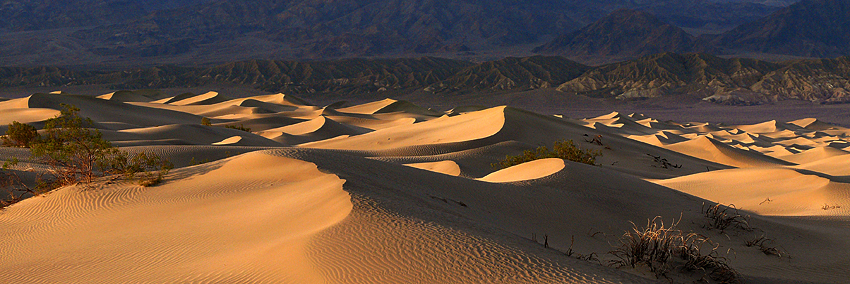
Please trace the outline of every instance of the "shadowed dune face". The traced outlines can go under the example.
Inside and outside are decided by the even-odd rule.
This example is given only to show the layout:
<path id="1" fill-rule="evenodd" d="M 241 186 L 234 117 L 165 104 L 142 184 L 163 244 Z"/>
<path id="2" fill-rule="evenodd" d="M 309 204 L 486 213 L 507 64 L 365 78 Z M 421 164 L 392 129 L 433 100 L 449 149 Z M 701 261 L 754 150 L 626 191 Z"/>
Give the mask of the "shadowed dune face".
<path id="1" fill-rule="evenodd" d="M 214 92 L 168 96 L 154 91 L 121 91 L 97 97 L 43 94 L 0 102 L 0 131 L 13 120 L 41 127 L 64 104 L 76 105 L 113 144 L 133 153 L 152 152 L 172 161 L 178 168 L 166 176 L 164 184 L 146 189 L 127 181 L 105 179 L 64 188 L 14 204 L 0 212 L 0 278 L 16 283 L 55 283 L 77 278 L 92 282 L 416 283 L 421 282 L 595 283 L 654 282 L 659 280 L 646 266 L 618 269 L 603 265 L 616 258 L 608 253 L 622 233 L 658 215 L 668 224 L 675 219 L 681 229 L 710 237 L 745 281 L 772 283 L 786 281 L 842 282 L 850 276 L 850 257 L 833 252 L 850 249 L 850 234 L 845 229 L 850 211 L 849 129 L 810 119 L 783 122 L 774 120 L 748 125 L 661 121 L 643 115 L 612 113 L 594 118 L 576 119 L 542 115 L 510 107 L 462 107 L 442 112 L 391 99 L 347 107 L 310 105 L 302 99 L 281 93 L 233 99 Z M 541 159 L 498 170 L 490 165 L 559 140 L 572 140 L 579 148 L 601 152 L 594 166 L 553 158 Z M 757 230 L 720 231 L 709 229 L 701 205 L 718 203 L 734 204 Z M 47 168 L 24 149 L 0 147 L 0 160 L 19 159 L 12 169 L 30 183 Z M 793 259 L 793 263 L 744 245 L 756 235 L 763 235 Z M 701 273 L 670 272 L 673 281 L 690 282 L 701 279 Z"/>

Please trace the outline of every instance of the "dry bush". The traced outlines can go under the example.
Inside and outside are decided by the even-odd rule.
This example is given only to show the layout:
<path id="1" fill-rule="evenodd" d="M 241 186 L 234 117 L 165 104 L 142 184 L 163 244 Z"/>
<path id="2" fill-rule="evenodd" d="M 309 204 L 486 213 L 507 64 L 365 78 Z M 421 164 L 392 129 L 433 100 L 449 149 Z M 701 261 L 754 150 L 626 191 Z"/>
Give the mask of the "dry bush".
<path id="1" fill-rule="evenodd" d="M 38 195 L 43 193 L 45 193 L 38 188 L 33 188 L 25 184 L 15 171 L 10 170 L 10 168 L 18 164 L 18 159 L 12 159 L 14 160 L 5 161 L 0 169 L 0 188 L 4 189 L 8 191 L 8 196 L 0 197 L 0 208 L 4 208 L 20 201 L 23 200 L 26 194 Z"/>
<path id="2" fill-rule="evenodd" d="M 9 126 L 4 136 L 0 137 L 0 140 L 2 140 L 2 145 L 8 147 L 23 147 L 28 148 L 33 142 L 37 140 L 39 136 L 36 128 L 27 124 L 24 124 L 17 121 L 13 121 Z"/>
<path id="3" fill-rule="evenodd" d="M 173 167 L 170 163 L 154 154 L 146 153 L 131 155 L 116 148 L 108 141 L 104 140 L 99 130 L 86 128 L 94 124 L 89 118 L 79 117 L 79 109 L 73 106 L 62 104 L 63 108 L 59 116 L 50 119 L 45 122 L 44 137 L 32 144 L 31 151 L 32 155 L 48 166 L 48 172 L 53 178 L 49 180 L 39 179 L 39 188 L 47 190 L 81 182 L 90 182 L 96 178 L 108 175 L 119 174 L 124 176 L 128 179 L 132 179 L 139 173 L 143 174 L 143 180 L 156 180 L 161 181 L 163 175 Z M 157 175 L 147 171 L 158 171 Z"/>
<path id="4" fill-rule="evenodd" d="M 614 255 L 617 259 L 610 261 L 610 264 L 617 267 L 645 265 L 657 276 L 664 276 L 675 267 L 682 271 L 702 271 L 713 280 L 725 283 L 736 283 L 741 281 L 737 272 L 729 266 L 725 258 L 720 256 L 717 250 L 719 246 L 711 242 L 708 238 L 695 233 L 685 233 L 680 230 L 676 229 L 677 222 L 672 223 L 668 228 L 662 223 L 659 216 L 647 221 L 647 226 L 640 227 L 633 223 L 633 228 L 622 235 L 618 240 L 620 245 L 608 253 Z M 708 248 L 704 249 L 707 244 Z"/>
<path id="5" fill-rule="evenodd" d="M 102 138 L 102 134 L 98 130 L 86 128 L 94 124 L 89 118 L 83 118 L 78 115 L 79 109 L 72 106 L 62 104 L 63 108 L 59 116 L 46 120 L 44 128 L 45 136 L 31 146 L 32 155 L 48 165 L 50 174 L 56 179 L 48 183 L 50 187 L 58 187 L 83 182 L 89 182 L 98 176 L 98 166 L 106 165 L 108 157 L 118 154 L 118 150 L 107 141 Z"/>
<path id="6" fill-rule="evenodd" d="M 251 132 L 251 129 L 249 128 L 244 127 L 244 125 L 240 124 L 239 126 L 231 125 L 226 125 L 223 127 L 227 128 L 239 130 L 247 132 Z"/>
<path id="7" fill-rule="evenodd" d="M 724 231 L 729 228 L 738 228 L 747 231 L 752 231 L 752 228 L 749 224 L 747 216 L 740 215 L 738 211 L 733 205 L 725 206 L 718 203 L 712 206 L 707 206 L 704 202 L 701 211 L 708 220 L 710 222 L 704 226 L 707 229 L 717 229 Z"/>
<path id="8" fill-rule="evenodd" d="M 9 196 L 0 197 L 0 208 L 4 208 L 20 201 L 23 199 L 23 194 L 17 195 L 14 193 L 19 192 L 32 192 L 32 190 L 25 186 L 21 180 L 18 175 L 13 172 L 8 170 L 9 162 L 6 162 L 0 170 L 0 188 L 8 190 Z"/>
<path id="9" fill-rule="evenodd" d="M 823 210 L 840 209 L 841 207 L 842 206 L 835 205 L 823 204 L 825 205 L 820 208 Z"/>
<path id="10" fill-rule="evenodd" d="M 776 247 L 769 245 L 775 243 L 774 240 L 767 238 L 764 236 L 760 236 L 750 240 L 745 241 L 745 246 L 750 247 L 757 246 L 760 251 L 767 255 L 774 255 L 778 257 L 782 258 L 783 255 L 787 255 L 783 251 Z"/>
<path id="11" fill-rule="evenodd" d="M 209 118 L 205 117 L 202 117 L 201 122 L 202 125 L 207 126 L 211 126 L 211 122 Z"/>
<path id="12" fill-rule="evenodd" d="M 666 158 L 662 158 L 661 156 L 655 156 L 647 153 L 646 155 L 647 155 L 653 158 L 655 164 L 651 165 L 653 167 L 668 169 L 678 168 L 682 168 L 682 164 L 674 164 L 669 162 Z"/>
<path id="13" fill-rule="evenodd" d="M 144 152 L 133 155 L 132 156 L 125 152 L 120 152 L 115 156 L 108 160 L 111 162 L 109 174 L 118 174 L 123 175 L 126 179 L 131 180 L 140 175 L 139 181 L 139 185 L 146 187 L 156 185 L 160 183 L 165 175 L 173 168 L 173 164 L 155 154 Z"/>
<path id="14" fill-rule="evenodd" d="M 533 150 L 526 150 L 521 155 L 515 156 L 506 155 L 505 159 L 497 163 L 491 164 L 491 166 L 497 169 L 502 169 L 534 160 L 549 158 L 558 158 L 587 164 L 594 165 L 596 157 L 602 155 L 601 151 L 589 149 L 582 149 L 576 145 L 572 140 L 561 140 L 555 142 L 551 151 L 546 146 L 541 146 Z"/>

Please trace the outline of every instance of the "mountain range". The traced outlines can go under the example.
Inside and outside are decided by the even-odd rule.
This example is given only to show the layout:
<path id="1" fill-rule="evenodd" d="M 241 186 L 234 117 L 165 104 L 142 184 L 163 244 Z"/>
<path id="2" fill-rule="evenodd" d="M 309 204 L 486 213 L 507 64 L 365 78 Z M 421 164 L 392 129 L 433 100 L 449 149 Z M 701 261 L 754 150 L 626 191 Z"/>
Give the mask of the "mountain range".
<path id="1" fill-rule="evenodd" d="M 693 50 L 696 39 L 682 29 L 662 21 L 653 15 L 647 12 L 623 9 L 616 11 L 594 23 L 571 33 L 562 35 L 547 43 L 532 50 L 537 53 L 560 54 L 568 54 L 572 57 L 581 58 L 596 58 L 611 60 L 615 58 L 631 58 L 664 52 L 688 52 Z"/>
<path id="2" fill-rule="evenodd" d="M 754 22 L 742 25 L 721 35 L 710 43 L 731 50 L 783 54 L 788 54 L 811 57 L 830 57 L 844 55 L 850 55 L 850 1 L 842 0 L 806 0 L 795 4 Z"/>
<path id="3" fill-rule="evenodd" d="M 850 31 L 847 27 L 850 22 L 850 0 L 807 0 L 793 4 L 757 21 L 746 23 L 721 34 L 705 34 L 698 36 L 691 35 L 680 27 L 670 24 L 647 12 L 631 10 L 619 10 L 575 32 L 564 34 L 545 44 L 533 49 L 537 53 L 563 55 L 592 62 L 609 62 L 663 52 L 701 52 L 722 55 L 763 55 L 755 57 L 772 58 L 768 55 L 789 55 L 793 56 L 823 58 L 850 55 Z"/>
<path id="4" fill-rule="evenodd" d="M 512 56 L 529 56 L 535 48 L 542 54 L 559 55 L 590 64 L 613 62 L 660 52 L 703 52 L 715 54 L 773 54 L 814 57 L 847 56 L 846 7 L 849 0 L 766 1 L 762 0 L 668 0 L 658 1 L 636 0 L 573 1 L 553 0 L 467 0 L 445 1 L 423 0 L 358 0 L 336 1 L 300 0 L 287 1 L 275 0 L 190 0 L 176 1 L 154 0 L 137 1 L 119 0 L 7 0 L 0 8 L 0 58 L 5 66 L 101 66 L 105 68 L 174 64 L 211 66 L 219 63 L 252 59 L 321 60 L 359 57 L 382 58 L 433 56 L 476 61 L 486 61 Z"/>
<path id="5" fill-rule="evenodd" d="M 233 62 L 210 67 L 188 67 L 166 66 L 110 71 L 83 71 L 58 67 L 0 67 L 0 87 L 22 87 L 88 85 L 106 85 L 114 89 L 133 89 L 207 86 L 221 83 L 250 86 L 267 92 L 282 92 L 309 98 L 321 94 L 329 94 L 378 98 L 413 92 L 419 92 L 446 97 L 471 93 L 509 93 L 540 89 L 556 90 L 563 93 L 610 99 L 644 99 L 658 97 L 687 95 L 721 103 L 738 104 L 751 104 L 793 99 L 824 103 L 850 103 L 850 57 L 794 60 L 777 63 L 745 58 L 723 58 L 703 53 L 661 53 L 621 62 L 591 67 L 560 57 L 537 56 L 518 58 L 508 58 L 480 63 L 430 57 L 391 59 L 350 59 L 313 62 L 258 60 Z"/>

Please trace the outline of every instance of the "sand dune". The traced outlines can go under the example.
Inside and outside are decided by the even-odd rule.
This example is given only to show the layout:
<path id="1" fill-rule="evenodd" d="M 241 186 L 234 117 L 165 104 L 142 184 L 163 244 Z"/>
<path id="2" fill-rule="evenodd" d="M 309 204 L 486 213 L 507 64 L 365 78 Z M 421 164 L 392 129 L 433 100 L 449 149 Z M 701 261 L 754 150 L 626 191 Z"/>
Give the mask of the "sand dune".
<path id="1" fill-rule="evenodd" d="M 623 135 L 637 135 L 654 133 L 657 131 L 645 125 L 639 123 L 631 117 L 622 115 L 616 112 L 612 112 L 612 113 L 591 119 L 585 119 L 585 121 L 597 128 L 604 125 L 608 129 L 616 133 Z"/>
<path id="2" fill-rule="evenodd" d="M 507 182 L 513 182 L 537 179 L 551 175 L 561 170 L 565 167 L 563 159 L 549 158 L 529 162 L 514 166 L 494 172 L 480 179 L 482 181 L 502 183 Z"/>
<path id="3" fill-rule="evenodd" d="M 804 164 L 813 162 L 838 156 L 842 156 L 850 154 L 845 151 L 831 147 L 825 146 L 827 147 L 819 147 L 810 149 L 799 153 L 781 156 L 777 157 L 778 158 L 792 163 L 799 164 Z"/>
<path id="4" fill-rule="evenodd" d="M 789 123 L 806 129 L 813 130 L 823 130 L 836 129 L 835 125 L 828 124 L 818 120 L 814 118 L 805 118 L 797 120 L 788 122 Z"/>
<path id="5" fill-rule="evenodd" d="M 145 145 L 144 142 L 132 142 L 136 141 L 155 140 L 172 139 L 184 142 L 179 144 L 192 145 L 207 145 L 220 142 L 226 139 L 234 137 L 240 137 L 240 144 L 254 146 L 280 146 L 280 144 L 255 134 L 233 129 L 218 127 L 213 127 L 198 125 L 184 125 L 168 125 L 146 128 L 140 128 L 116 131 L 117 132 L 103 131 L 104 138 L 112 141 L 116 141 L 123 146 L 138 146 Z"/>
<path id="6" fill-rule="evenodd" d="M 764 156 L 759 153 L 733 148 L 714 139 L 705 136 L 691 140 L 664 146 L 665 148 L 692 156 L 721 164 L 737 167 L 752 167 L 781 165 L 788 164 L 783 161 Z"/>
<path id="7" fill-rule="evenodd" d="M 660 181 L 659 184 L 669 187 L 713 201 L 728 204 L 733 204 L 744 210 L 764 215 L 780 215 L 801 216 L 831 214 L 837 212 L 820 209 L 826 203 L 836 202 L 843 203 L 849 201 L 847 198 L 833 199 L 827 188 L 831 183 L 829 179 L 809 174 L 804 174 L 791 169 L 769 168 L 748 168 L 746 169 L 731 169 L 698 174 Z"/>
<path id="8" fill-rule="evenodd" d="M 440 112 L 393 99 L 345 107 L 340 103 L 320 108 L 292 95 L 278 94 L 229 98 L 217 93 L 166 95 L 153 91 L 120 91 L 95 98 L 62 94 L 39 94 L 0 102 L 0 124 L 16 120 L 40 127 L 65 103 L 81 107 L 81 114 L 92 118 L 104 137 L 125 151 L 155 153 L 173 162 L 176 167 L 159 186 L 143 188 L 130 181 L 109 178 L 61 188 L 42 196 L 31 197 L 0 211 L 0 277 L 10 283 L 92 282 L 317 283 L 617 283 L 695 282 L 704 276 L 699 272 L 668 271 L 669 279 L 657 277 L 645 266 L 618 269 L 605 264 L 616 258 L 608 253 L 622 233 L 657 216 L 667 224 L 675 219 L 681 228 L 711 238 L 719 252 L 747 283 L 807 282 L 840 283 L 850 278 L 850 257 L 836 252 L 850 250 L 850 231 L 845 230 L 850 212 L 850 129 L 812 119 L 735 125 L 700 122 L 662 121 L 645 115 L 616 113 L 581 120 L 545 115 L 506 106 L 493 107 L 467 106 Z M 579 148 L 601 152 L 593 166 L 554 158 L 536 160 L 500 170 L 490 167 L 500 159 L 542 146 L 550 147 L 556 140 L 572 140 Z M 710 230 L 701 207 L 715 203 L 734 204 L 756 230 Z M 12 170 L 31 183 L 48 168 L 25 149 L 0 147 L 0 159 L 20 159 Z M 762 234 L 784 252 L 782 258 L 766 254 L 744 243 Z M 201 125 L 201 117 L 211 118 L 212 126 Z M 247 126 L 251 133 L 224 126 Z M 596 261 L 576 257 L 592 255 Z"/>
<path id="9" fill-rule="evenodd" d="M 61 113 L 57 110 L 46 108 L 5 108 L 0 104 L 0 125 L 3 125 L 4 134 L 5 132 L 5 127 L 14 121 L 22 123 L 31 123 L 44 121 L 56 116 Z"/>
<path id="10" fill-rule="evenodd" d="M 444 143 L 461 142 L 479 139 L 494 135 L 500 130 L 504 120 L 504 108 L 499 107 L 453 117 L 445 116 L 427 121 L 414 124 L 408 127 L 383 129 L 364 134 L 343 139 L 338 139 L 331 141 L 311 143 L 304 146 L 313 148 L 363 150 L 376 150 Z"/>
<path id="11" fill-rule="evenodd" d="M 435 116 L 439 114 L 437 113 L 415 105 L 409 102 L 390 99 L 385 99 L 385 100 L 344 108 L 337 109 L 337 111 L 349 113 L 366 114 L 375 114 L 399 112 L 422 115 Z"/>
<path id="12" fill-rule="evenodd" d="M 206 93 L 193 96 L 181 99 L 168 102 L 169 104 L 182 106 L 187 105 L 207 105 L 219 103 L 224 102 L 231 99 L 221 95 L 217 92 L 212 91 Z"/>
<path id="13" fill-rule="evenodd" d="M 248 118 L 234 121 L 230 120 L 226 122 L 213 123 L 214 126 L 223 126 L 228 125 L 241 126 L 250 128 L 252 132 L 258 132 L 304 122 L 307 120 L 292 118 L 287 116 L 274 114 L 276 115 L 256 115 L 256 118 Z M 221 121 L 220 119 L 215 121 Z"/>
<path id="14" fill-rule="evenodd" d="M 101 99 L 117 101 L 124 102 L 147 102 L 158 99 L 164 96 L 161 91 L 157 90 L 121 90 L 115 92 L 102 95 L 96 97 Z"/>
<path id="15" fill-rule="evenodd" d="M 120 102 L 116 102 L 81 96 L 46 94 L 35 94 L 25 99 L 29 108 L 48 108 L 57 110 L 61 109 L 61 104 L 73 105 L 81 109 L 80 114 L 90 118 L 97 122 L 119 122 L 143 126 L 152 126 L 177 123 L 195 123 L 201 120 L 199 117 L 187 113 L 174 111 L 146 108 Z"/>
<path id="16" fill-rule="evenodd" d="M 315 119 L 263 131 L 260 135 L 273 140 L 293 145 L 335 138 L 339 138 L 366 133 L 371 130 L 349 125 L 344 125 L 324 116 L 320 116 Z"/>
<path id="17" fill-rule="evenodd" d="M 3 233 L 2 269 L 5 279 L 14 282 L 54 283 L 77 279 L 93 282 L 183 282 L 188 281 L 239 282 L 319 282 L 323 277 L 315 274 L 309 260 L 309 247 L 311 236 L 344 219 L 352 209 L 350 197 L 342 188 L 343 181 L 333 175 L 321 173 L 310 163 L 256 153 L 210 165 L 177 171 L 175 175 L 192 175 L 196 177 L 166 184 L 155 190 L 144 190 L 131 184 L 119 183 L 95 191 L 78 188 L 65 188 L 44 197 L 30 199 L 7 209 L 0 217 Z M 38 250 L 31 250 L 31 243 L 40 243 Z M 31 216 L 53 216 L 33 220 Z M 246 169 L 263 169 L 259 171 L 243 171 Z"/>
<path id="18" fill-rule="evenodd" d="M 445 161 L 431 162 L 414 163 L 408 164 L 404 164 L 407 166 L 444 174 L 454 176 L 459 176 L 461 172 L 459 165 L 455 162 L 450 160 Z"/>

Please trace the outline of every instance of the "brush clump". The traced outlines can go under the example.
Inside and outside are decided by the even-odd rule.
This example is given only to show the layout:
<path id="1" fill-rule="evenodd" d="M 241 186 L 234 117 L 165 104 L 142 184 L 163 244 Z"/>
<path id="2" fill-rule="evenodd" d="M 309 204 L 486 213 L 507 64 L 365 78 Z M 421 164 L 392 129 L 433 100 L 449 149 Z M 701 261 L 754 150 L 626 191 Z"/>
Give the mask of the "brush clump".
<path id="1" fill-rule="evenodd" d="M 733 205 L 726 206 L 721 204 L 707 205 L 704 202 L 701 211 L 708 220 L 708 224 L 703 227 L 709 229 L 717 229 L 724 232 L 726 229 L 733 228 L 741 229 L 745 231 L 752 231 L 753 229 L 749 224 L 748 217 L 740 214 L 735 206 Z"/>
<path id="2" fill-rule="evenodd" d="M 583 149 L 578 146 L 571 140 L 560 140 L 553 143 L 552 151 L 545 146 L 541 146 L 533 150 L 525 150 L 522 154 L 514 156 L 509 155 L 497 163 L 491 164 L 492 168 L 502 169 L 534 160 L 550 158 L 558 158 L 586 164 L 594 165 L 597 157 L 602 155 L 601 151 L 590 149 Z"/>
<path id="3" fill-rule="evenodd" d="M 617 258 L 610 261 L 610 265 L 617 267 L 630 267 L 634 268 L 640 265 L 645 265 L 658 277 L 666 277 L 667 273 L 674 270 L 686 272 L 700 271 L 704 273 L 703 278 L 708 277 L 713 280 L 722 283 L 740 283 L 739 274 L 729 266 L 725 257 L 720 256 L 718 251 L 719 245 L 713 242 L 709 238 L 693 232 L 684 232 L 676 228 L 678 224 L 676 221 L 666 227 L 660 217 L 656 217 L 647 221 L 646 226 L 639 226 L 633 223 L 633 228 L 618 238 L 619 246 L 608 253 Z"/>

